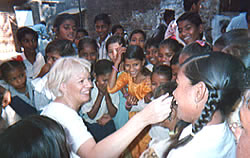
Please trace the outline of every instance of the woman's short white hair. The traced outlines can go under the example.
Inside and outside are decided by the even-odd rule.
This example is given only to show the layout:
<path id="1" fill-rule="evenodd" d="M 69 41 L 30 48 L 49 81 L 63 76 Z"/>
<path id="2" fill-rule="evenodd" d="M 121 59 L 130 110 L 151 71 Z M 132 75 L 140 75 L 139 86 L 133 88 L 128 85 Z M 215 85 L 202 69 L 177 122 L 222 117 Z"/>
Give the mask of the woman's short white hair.
<path id="1" fill-rule="evenodd" d="M 62 96 L 62 93 L 60 91 L 60 86 L 62 83 L 66 83 L 72 76 L 73 75 L 83 73 L 89 73 L 91 65 L 90 62 L 85 59 L 81 58 L 73 57 L 60 57 L 62 58 L 58 59 L 52 67 L 48 74 L 47 86 L 48 88 L 56 97 L 61 96 Z"/>

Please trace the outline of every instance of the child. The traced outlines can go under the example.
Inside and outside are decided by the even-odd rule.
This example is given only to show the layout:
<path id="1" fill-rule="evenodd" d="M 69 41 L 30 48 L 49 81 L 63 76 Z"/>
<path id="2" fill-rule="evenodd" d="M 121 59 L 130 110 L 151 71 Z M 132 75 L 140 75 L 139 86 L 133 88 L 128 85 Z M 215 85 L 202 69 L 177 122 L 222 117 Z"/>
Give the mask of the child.
<path id="1" fill-rule="evenodd" d="M 84 37 L 88 36 L 88 32 L 84 29 L 83 28 L 79 28 L 76 32 L 76 37 L 74 41 L 74 42 L 78 48 L 79 39 L 80 40 Z"/>
<path id="2" fill-rule="evenodd" d="M 75 50 L 71 41 L 67 40 L 54 40 L 48 44 L 45 50 L 46 56 L 46 60 L 47 62 L 40 73 L 40 77 L 32 81 L 32 85 L 34 88 L 34 96 L 35 106 L 37 110 L 41 110 L 44 106 L 51 102 L 54 98 L 54 96 L 46 87 L 45 89 L 45 85 L 47 81 L 47 72 L 49 72 L 52 66 L 53 66 L 57 59 L 68 56 L 74 56 L 75 54 Z"/>
<path id="3" fill-rule="evenodd" d="M 125 34 L 124 32 L 124 28 L 119 24 L 116 25 L 114 25 L 111 30 L 112 30 L 112 35 L 117 35 L 122 37 L 123 39 Z"/>
<path id="4" fill-rule="evenodd" d="M 21 55 L 24 63 L 26 67 L 26 73 L 28 78 L 35 78 L 39 73 L 42 67 L 45 63 L 43 55 L 39 52 L 39 53 L 36 52 L 38 40 L 38 33 L 33 30 L 27 27 L 22 27 L 17 30 L 16 34 L 18 42 L 23 49 L 24 51 Z"/>
<path id="5" fill-rule="evenodd" d="M 135 45 L 140 46 L 144 51 L 144 47 L 146 39 L 146 34 L 143 30 L 137 29 L 133 31 L 132 32 L 129 37 L 129 45 Z"/>
<path id="6" fill-rule="evenodd" d="M 109 56 L 113 63 L 114 62 L 115 62 L 118 56 L 119 52 L 123 51 L 127 51 L 126 50 L 125 44 L 126 45 L 125 41 L 121 36 L 113 35 L 108 39 L 108 40 L 106 44 L 107 51 Z M 117 130 L 121 128 L 128 120 L 129 116 L 128 117 L 128 112 L 125 107 L 124 105 L 125 105 L 127 94 L 128 94 L 126 89 L 125 87 L 120 91 L 118 91 L 120 101 L 118 110 L 116 115 L 113 119 Z M 119 72 L 117 75 L 121 74 L 122 71 L 124 71 L 124 63 L 122 62 L 119 66 L 118 70 Z"/>
<path id="7" fill-rule="evenodd" d="M 183 46 L 175 40 L 173 39 L 167 39 L 163 41 L 162 41 L 159 46 L 159 52 L 158 59 L 160 63 L 160 64 L 165 65 L 166 65 L 170 66 L 170 62 L 172 58 L 174 55 L 174 54 L 178 53 L 182 50 Z"/>
<path id="8" fill-rule="evenodd" d="M 152 39 L 148 39 L 145 46 L 146 52 L 146 56 L 148 63 L 146 66 L 150 71 L 152 71 L 154 66 L 159 64 L 158 58 L 159 50 L 159 43 L 153 39 L 151 38 Z"/>
<path id="9" fill-rule="evenodd" d="M 113 63 L 112 62 L 105 59 L 101 60 L 99 60 L 94 66 L 95 81 L 93 83 L 93 88 L 91 92 L 91 100 L 83 105 L 80 111 L 80 114 L 82 114 L 84 119 L 86 123 L 85 123 L 91 133 L 94 137 L 97 143 L 98 142 L 115 131 L 115 127 L 114 123 L 112 119 L 115 116 L 118 109 L 119 100 L 119 96 L 118 93 L 110 94 L 107 91 L 107 86 L 108 80 L 111 74 L 112 70 Z"/>
<path id="10" fill-rule="evenodd" d="M 172 80 L 175 81 L 177 77 L 177 74 L 179 70 L 180 65 L 179 62 L 179 57 L 181 52 L 179 52 L 175 54 L 171 60 L 170 63 L 172 71 Z"/>
<path id="11" fill-rule="evenodd" d="M 97 42 L 97 43 L 99 47 L 99 59 L 109 59 L 108 54 L 107 54 L 105 46 L 106 46 L 106 42 L 110 36 L 109 33 L 109 32 L 111 25 L 111 21 L 108 15 L 103 13 L 98 15 L 94 18 L 95 29 L 98 35 Z"/>
<path id="12" fill-rule="evenodd" d="M 136 45 L 132 45 L 127 48 L 126 53 L 122 52 L 122 51 L 118 53 L 118 56 L 115 62 L 111 75 L 109 79 L 108 88 L 108 92 L 110 93 L 114 93 L 122 89 L 123 87 L 128 86 L 128 95 L 127 99 L 130 103 L 131 104 L 135 105 L 137 101 L 143 99 L 151 90 L 150 71 L 144 67 L 145 61 L 145 56 L 142 48 Z M 150 138 L 147 134 L 147 130 L 146 130 L 132 143 L 131 147 L 132 155 L 133 157 L 137 157 L 145 150 Z M 116 78 L 117 76 L 119 65 L 121 61 L 122 55 L 123 54 L 124 67 L 125 71 L 120 74 L 118 78 Z M 132 112 L 129 114 L 130 118 L 136 113 Z"/>
<path id="13" fill-rule="evenodd" d="M 93 64 L 95 63 L 98 58 L 98 46 L 96 42 L 97 41 L 93 39 L 88 37 L 86 37 L 82 38 L 79 42 L 78 47 L 78 55 L 80 58 L 84 58 L 89 61 Z"/>
<path id="14" fill-rule="evenodd" d="M 11 101 L 10 105 L 15 112 L 16 113 L 21 117 L 24 117 L 28 115 L 34 114 L 38 113 L 37 112 L 34 107 L 33 89 L 31 85 L 31 79 L 27 78 L 25 70 L 25 66 L 22 61 L 10 61 L 3 63 L 0 68 L 3 80 L 8 84 L 1 84 L 2 88 L 3 87 L 10 92 L 12 100 Z"/>

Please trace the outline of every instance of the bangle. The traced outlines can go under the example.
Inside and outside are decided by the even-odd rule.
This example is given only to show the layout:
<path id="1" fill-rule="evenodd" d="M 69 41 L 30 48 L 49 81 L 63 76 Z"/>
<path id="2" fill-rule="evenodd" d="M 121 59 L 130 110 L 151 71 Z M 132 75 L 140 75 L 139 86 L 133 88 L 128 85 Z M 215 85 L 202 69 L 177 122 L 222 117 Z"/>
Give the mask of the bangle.
<path id="1" fill-rule="evenodd" d="M 116 72 L 120 72 L 119 71 L 114 65 L 112 67 Z"/>

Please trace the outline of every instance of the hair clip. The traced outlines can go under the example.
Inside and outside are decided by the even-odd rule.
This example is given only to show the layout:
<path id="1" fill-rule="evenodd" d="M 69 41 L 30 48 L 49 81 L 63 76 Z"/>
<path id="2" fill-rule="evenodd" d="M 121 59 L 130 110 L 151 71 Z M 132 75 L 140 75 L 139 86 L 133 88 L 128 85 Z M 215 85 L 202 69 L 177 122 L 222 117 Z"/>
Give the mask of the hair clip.
<path id="1" fill-rule="evenodd" d="M 195 42 L 199 44 L 200 46 L 204 47 L 206 43 L 205 41 L 201 40 L 196 40 Z"/>

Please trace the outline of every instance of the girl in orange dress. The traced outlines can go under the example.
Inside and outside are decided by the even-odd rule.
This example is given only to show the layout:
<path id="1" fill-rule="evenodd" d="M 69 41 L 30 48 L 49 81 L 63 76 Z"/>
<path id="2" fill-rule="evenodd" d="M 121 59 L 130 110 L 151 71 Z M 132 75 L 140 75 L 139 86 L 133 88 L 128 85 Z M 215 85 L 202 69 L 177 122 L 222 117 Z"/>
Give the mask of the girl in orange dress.
<path id="1" fill-rule="evenodd" d="M 130 45 L 126 50 L 122 48 L 118 50 L 118 55 L 114 64 L 112 73 L 109 79 L 108 88 L 108 93 L 114 93 L 118 91 L 127 86 L 128 91 L 129 92 L 123 95 L 127 98 L 126 107 L 129 111 L 131 109 L 131 105 L 136 105 L 138 100 L 142 99 L 151 92 L 151 88 L 150 71 L 144 67 L 145 61 L 145 56 L 142 48 L 138 46 L 134 46 Z M 142 152 L 146 149 L 149 142 L 150 138 L 148 134 L 148 130 L 144 130 L 132 143 L 129 148 L 133 157 L 135 158 L 139 157 Z M 124 69 L 125 71 L 120 74 L 117 79 L 117 74 L 119 66 L 122 60 L 122 56 L 124 63 Z M 130 119 L 136 113 L 134 112 L 130 112 L 129 115 Z"/>

